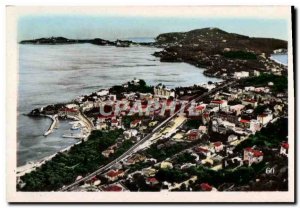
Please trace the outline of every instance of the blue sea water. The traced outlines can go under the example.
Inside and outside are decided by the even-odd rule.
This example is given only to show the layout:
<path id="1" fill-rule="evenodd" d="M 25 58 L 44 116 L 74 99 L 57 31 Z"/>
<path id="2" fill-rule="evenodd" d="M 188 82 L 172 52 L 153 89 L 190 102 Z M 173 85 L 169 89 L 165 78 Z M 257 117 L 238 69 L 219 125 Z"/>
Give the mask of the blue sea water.
<path id="1" fill-rule="evenodd" d="M 199 83 L 206 83 L 209 81 L 219 81 L 219 79 L 207 77 L 203 75 L 203 70 L 185 63 L 170 63 L 160 62 L 159 59 L 151 55 L 160 49 L 149 47 L 138 47 L 121 48 L 106 46 L 105 47 L 88 44 L 75 44 L 71 45 L 19 45 L 19 67 L 18 118 L 17 139 L 18 143 L 17 158 L 17 163 L 19 167 L 27 162 L 41 159 L 54 153 L 76 142 L 76 140 L 60 137 L 72 127 L 66 122 L 60 121 L 60 129 L 55 129 L 53 133 L 46 137 L 42 136 L 52 121 L 47 118 L 31 118 L 22 114 L 29 113 L 32 109 L 55 103 L 70 101 L 79 95 L 92 93 L 97 90 L 126 82 L 133 79 L 135 77 L 143 79 L 150 85 L 155 85 L 159 83 L 164 83 L 167 87 L 187 86 Z M 145 37 L 139 40 L 134 40 L 145 42 Z"/>

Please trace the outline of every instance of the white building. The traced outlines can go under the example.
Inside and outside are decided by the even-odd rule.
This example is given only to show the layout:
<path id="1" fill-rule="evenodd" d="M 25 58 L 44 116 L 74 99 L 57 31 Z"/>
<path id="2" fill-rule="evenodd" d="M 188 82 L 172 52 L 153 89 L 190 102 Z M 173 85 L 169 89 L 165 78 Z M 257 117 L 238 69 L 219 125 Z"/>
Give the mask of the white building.
<path id="1" fill-rule="evenodd" d="M 154 88 L 154 93 L 155 97 L 163 98 L 167 99 L 171 97 L 175 98 L 175 91 L 172 89 L 166 88 L 164 85 L 160 84 L 155 87 Z"/>
<path id="2" fill-rule="evenodd" d="M 123 134 L 125 138 L 126 139 L 130 139 L 132 137 L 137 135 L 138 133 L 139 132 L 135 129 L 130 129 L 128 130 L 123 132 Z"/>
<path id="3" fill-rule="evenodd" d="M 250 126 L 249 128 L 254 134 L 257 130 L 258 132 L 261 128 L 260 122 L 258 120 L 252 119 L 250 121 Z"/>
<path id="4" fill-rule="evenodd" d="M 249 77 L 249 72 L 243 71 L 239 72 L 235 72 L 234 74 L 234 78 L 240 79 L 241 78 Z"/>
<path id="5" fill-rule="evenodd" d="M 248 147 L 250 148 L 245 148 L 244 151 L 244 155 L 243 160 L 248 162 L 249 167 L 250 166 L 254 163 L 258 163 L 262 161 L 263 159 L 263 152 L 258 150 L 252 149 L 254 148 Z"/>
<path id="6" fill-rule="evenodd" d="M 282 144 L 281 142 L 280 153 L 282 155 L 283 155 L 287 156 L 288 154 L 289 144 L 287 142 L 283 142 Z"/>
<path id="7" fill-rule="evenodd" d="M 99 96 L 105 96 L 109 94 L 109 91 L 105 89 L 103 89 L 95 93 Z"/>
<path id="8" fill-rule="evenodd" d="M 264 113 L 262 114 L 257 116 L 257 120 L 260 124 L 265 125 L 269 123 L 273 118 L 273 114 L 271 113 Z"/>

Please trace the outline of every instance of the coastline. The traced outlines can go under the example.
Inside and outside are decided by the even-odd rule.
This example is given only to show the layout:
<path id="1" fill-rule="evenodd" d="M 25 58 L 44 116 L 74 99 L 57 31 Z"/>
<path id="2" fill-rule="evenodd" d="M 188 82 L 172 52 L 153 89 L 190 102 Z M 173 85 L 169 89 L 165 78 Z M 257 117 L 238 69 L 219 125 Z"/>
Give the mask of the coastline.
<path id="1" fill-rule="evenodd" d="M 64 148 L 51 155 L 45 157 L 41 159 L 37 160 L 28 161 L 25 165 L 18 166 L 16 169 L 16 174 L 17 178 L 18 178 L 26 174 L 26 173 L 30 173 L 30 172 L 35 170 L 36 168 L 40 167 L 45 163 L 50 160 L 54 157 L 59 153 L 61 153 L 69 151 L 72 147 L 81 143 L 83 139 L 85 142 L 86 140 L 89 136 L 92 130 L 92 127 L 86 124 L 86 118 L 83 117 L 82 114 L 80 114 L 81 116 L 75 117 L 77 116 L 68 116 L 67 120 L 68 119 L 73 120 L 77 120 L 81 122 L 81 124 L 83 124 L 85 125 L 81 127 L 84 128 L 88 129 L 87 133 L 84 138 L 79 140 L 79 141 Z M 49 115 L 46 115 L 46 116 L 52 118 L 53 120 L 53 117 Z M 51 128 L 53 124 L 53 122 L 50 127 Z M 49 131 L 48 129 L 47 133 Z M 64 139 L 63 136 L 62 139 Z"/>
<path id="2" fill-rule="evenodd" d="M 288 66 L 288 64 L 286 63 L 284 63 L 280 61 L 279 60 L 274 58 L 274 56 L 273 58 L 271 54 L 270 59 L 273 60 L 275 62 L 284 66 Z M 272 54 L 275 55 L 286 55 L 286 56 L 289 54 Z"/>

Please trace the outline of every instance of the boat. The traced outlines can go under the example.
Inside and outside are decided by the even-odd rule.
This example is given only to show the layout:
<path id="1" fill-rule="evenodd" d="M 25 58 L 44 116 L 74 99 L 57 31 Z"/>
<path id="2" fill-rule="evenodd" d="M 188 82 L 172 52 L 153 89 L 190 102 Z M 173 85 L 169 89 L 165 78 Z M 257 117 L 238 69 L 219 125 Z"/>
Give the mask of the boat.
<path id="1" fill-rule="evenodd" d="M 72 138 L 79 139 L 83 139 L 86 137 L 84 135 L 80 134 L 76 134 L 70 133 L 72 134 L 65 134 L 61 137 L 66 138 Z"/>
<path id="2" fill-rule="evenodd" d="M 76 122 L 78 123 L 74 123 L 71 128 L 72 130 L 76 130 L 80 129 L 81 126 L 80 123 Z"/>

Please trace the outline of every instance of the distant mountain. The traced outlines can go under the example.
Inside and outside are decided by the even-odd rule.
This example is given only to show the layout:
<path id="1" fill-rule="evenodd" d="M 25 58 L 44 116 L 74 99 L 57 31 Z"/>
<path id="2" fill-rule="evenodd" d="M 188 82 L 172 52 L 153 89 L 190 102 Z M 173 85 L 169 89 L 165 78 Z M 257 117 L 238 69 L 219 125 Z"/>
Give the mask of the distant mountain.
<path id="1" fill-rule="evenodd" d="M 227 76 L 237 71 L 264 71 L 268 70 L 276 64 L 272 60 L 270 64 L 268 56 L 278 49 L 287 49 L 287 41 L 270 38 L 254 38 L 233 33 L 229 33 L 218 28 L 204 28 L 185 32 L 178 32 L 161 34 L 156 37 L 156 46 L 164 48 L 164 50 L 160 52 L 156 52 L 154 55 L 161 58 L 161 61 L 174 62 L 186 62 L 207 69 L 205 73 L 212 76 Z"/>
<path id="2" fill-rule="evenodd" d="M 243 71 L 248 71 L 252 73 L 254 70 L 262 72 L 269 72 L 273 68 L 284 67 L 269 58 L 271 53 L 287 52 L 287 41 L 270 38 L 259 38 L 246 36 L 233 33 L 229 33 L 218 28 L 203 28 L 184 32 L 163 33 L 156 37 L 155 42 L 140 42 L 129 40 L 122 40 L 110 41 L 99 38 L 91 39 L 69 39 L 62 37 L 43 38 L 31 40 L 23 40 L 19 44 L 42 44 L 47 45 L 70 44 L 75 44 L 88 43 L 101 46 L 106 46 L 127 47 L 134 45 L 155 46 L 163 49 L 162 51 L 156 52 L 153 55 L 160 58 L 161 61 L 168 62 L 185 62 L 206 69 L 204 73 L 209 76 L 221 77 L 226 78 L 232 76 L 234 72 Z M 283 73 L 286 73 L 286 69 L 284 69 Z"/>
<path id="3" fill-rule="evenodd" d="M 130 45 L 134 45 L 139 44 L 129 40 L 119 40 L 113 41 L 105 40 L 100 38 L 90 39 L 69 39 L 62 37 L 51 37 L 49 38 L 42 38 L 30 40 L 26 40 L 20 41 L 20 44 L 29 44 L 46 45 L 50 45 L 69 44 L 77 44 L 88 43 L 96 45 L 105 46 L 127 47 L 129 47 Z"/>

